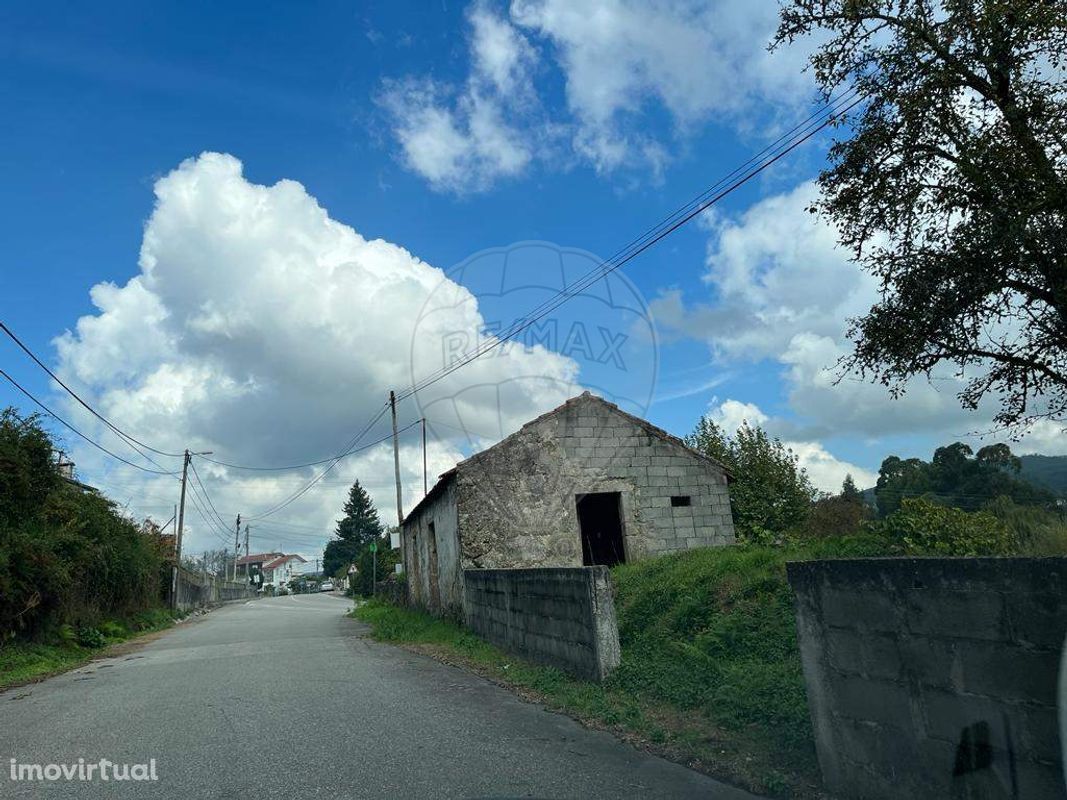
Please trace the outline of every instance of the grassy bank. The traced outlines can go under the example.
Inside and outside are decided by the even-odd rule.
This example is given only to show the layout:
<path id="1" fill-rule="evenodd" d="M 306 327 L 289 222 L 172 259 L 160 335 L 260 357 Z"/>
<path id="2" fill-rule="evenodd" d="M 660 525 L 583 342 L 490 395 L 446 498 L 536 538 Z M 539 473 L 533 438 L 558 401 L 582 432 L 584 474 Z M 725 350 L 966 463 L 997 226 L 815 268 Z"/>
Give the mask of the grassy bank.
<path id="1" fill-rule="evenodd" d="M 167 609 L 153 609 L 135 615 L 125 620 L 109 620 L 92 627 L 74 628 L 70 626 L 62 626 L 51 634 L 34 641 L 9 640 L 0 646 L 0 690 L 38 680 L 73 669 L 105 653 L 111 647 L 142 635 L 170 627 L 179 616 Z"/>
<path id="2" fill-rule="evenodd" d="M 689 551 L 620 567 L 613 572 L 623 662 L 611 679 L 601 686 L 572 678 L 554 669 L 529 664 L 488 644 L 456 624 L 373 601 L 357 609 L 353 615 L 373 625 L 374 636 L 383 641 L 406 644 L 471 667 L 492 678 L 519 688 L 550 706 L 591 724 L 607 728 L 672 758 L 760 792 L 783 796 L 817 796 L 819 780 L 796 639 L 792 597 L 785 575 L 786 560 L 880 555 L 885 543 L 873 538 L 857 537 L 790 547 L 739 547 Z"/>

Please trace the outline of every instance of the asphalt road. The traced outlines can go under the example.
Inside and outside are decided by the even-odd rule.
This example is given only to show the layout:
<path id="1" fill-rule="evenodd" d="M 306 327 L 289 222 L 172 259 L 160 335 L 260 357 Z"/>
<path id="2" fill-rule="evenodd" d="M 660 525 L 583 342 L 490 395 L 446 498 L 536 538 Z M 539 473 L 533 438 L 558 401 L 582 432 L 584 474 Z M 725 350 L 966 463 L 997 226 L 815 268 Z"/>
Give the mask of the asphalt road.
<path id="1" fill-rule="evenodd" d="M 590 730 L 462 670 L 366 638 L 366 627 L 344 616 L 352 602 L 329 594 L 269 598 L 229 606 L 184 624 L 127 655 L 99 661 L 41 683 L 0 693 L 0 798 L 72 797 L 251 798 L 645 798 L 746 798 L 751 796 L 677 765 L 637 751 L 608 734 Z M 22 764 L 76 764 L 79 759 L 134 764 L 156 760 L 157 782 L 12 781 L 11 758 Z"/>

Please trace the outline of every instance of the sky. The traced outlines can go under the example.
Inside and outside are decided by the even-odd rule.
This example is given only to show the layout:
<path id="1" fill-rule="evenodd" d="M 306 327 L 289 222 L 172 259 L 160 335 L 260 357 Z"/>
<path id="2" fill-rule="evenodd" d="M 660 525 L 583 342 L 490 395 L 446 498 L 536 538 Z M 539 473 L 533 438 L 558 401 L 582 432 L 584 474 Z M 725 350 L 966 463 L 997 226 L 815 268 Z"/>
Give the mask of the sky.
<path id="1" fill-rule="evenodd" d="M 185 448 L 213 454 L 195 459 L 184 549 L 191 552 L 226 545 L 237 513 L 250 523 L 252 548 L 318 555 L 354 478 L 368 487 L 386 524 L 397 520 L 386 398 L 397 390 L 405 507 L 423 496 L 420 418 L 426 418 L 428 479 L 587 387 L 681 436 L 705 414 L 731 430 L 744 420 L 764 426 L 791 446 L 820 489 L 834 491 L 847 473 L 869 487 L 886 455 L 929 457 L 936 446 L 958 440 L 985 444 L 994 409 L 960 410 L 953 370 L 911 384 L 902 399 L 832 368 L 848 350 L 847 325 L 879 296 L 877 284 L 837 248 L 833 225 L 808 213 L 832 133 L 819 134 L 677 232 L 545 314 L 514 342 L 421 386 L 487 343 L 745 161 L 819 106 L 807 63 L 811 42 L 768 52 L 776 21 L 774 4 L 669 0 L 546 0 L 447 2 L 6 4 L 0 11 L 0 227 L 3 243 L 1 318 L 61 377 L 114 424 L 160 452 L 137 453 L 67 396 L 10 341 L 0 342 L 0 363 L 22 386 L 96 442 L 140 466 L 173 474 Z M 149 473 L 115 461 L 50 421 L 84 481 L 98 487 L 135 517 L 167 521 L 179 496 L 176 475 Z M 1016 452 L 1067 453 L 1060 430 L 1046 424 L 1012 446 Z M 31 412 L 33 403 L 4 383 L 0 403 Z M 319 461 L 357 446 L 338 464 L 276 469 Z"/>

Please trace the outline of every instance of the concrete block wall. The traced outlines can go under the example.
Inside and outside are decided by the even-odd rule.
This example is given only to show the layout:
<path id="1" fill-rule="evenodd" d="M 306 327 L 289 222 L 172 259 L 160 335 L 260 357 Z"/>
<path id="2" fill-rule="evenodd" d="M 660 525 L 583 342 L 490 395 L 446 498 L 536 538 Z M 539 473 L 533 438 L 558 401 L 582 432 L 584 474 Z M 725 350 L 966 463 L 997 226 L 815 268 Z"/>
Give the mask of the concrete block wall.
<path id="1" fill-rule="evenodd" d="M 1008 797 L 1065 798 L 1057 714 L 1060 659 L 1067 627 L 1067 558 L 988 558 L 980 559 L 868 559 L 789 563 L 788 577 L 795 593 L 798 635 L 819 760 L 827 789 L 843 797 L 877 798 Z"/>
<path id="2" fill-rule="evenodd" d="M 603 680 L 620 662 L 620 647 L 609 572 L 605 566 L 594 567 L 470 570 L 463 571 L 465 591 L 465 623 L 472 631 L 496 645 L 536 662 L 553 666 L 591 680 Z"/>
<path id="3" fill-rule="evenodd" d="M 256 595 L 251 586 L 242 581 L 234 582 L 220 580 L 212 576 L 188 570 L 183 567 L 178 569 L 177 582 L 177 609 L 185 611 L 206 607 L 229 601 L 252 598 Z"/>

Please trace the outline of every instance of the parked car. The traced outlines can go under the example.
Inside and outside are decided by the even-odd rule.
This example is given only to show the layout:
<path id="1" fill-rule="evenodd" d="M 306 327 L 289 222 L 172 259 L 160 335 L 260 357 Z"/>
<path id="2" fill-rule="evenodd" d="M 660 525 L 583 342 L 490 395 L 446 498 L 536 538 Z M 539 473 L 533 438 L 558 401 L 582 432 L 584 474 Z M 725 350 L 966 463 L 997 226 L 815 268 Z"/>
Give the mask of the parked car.
<path id="1" fill-rule="evenodd" d="M 334 589 L 334 585 L 332 581 L 324 581 L 320 586 L 320 591 L 324 592 L 333 591 Z"/>

